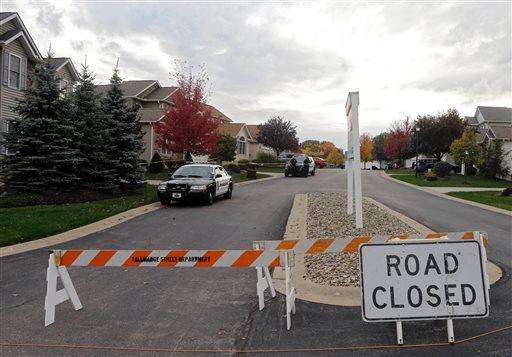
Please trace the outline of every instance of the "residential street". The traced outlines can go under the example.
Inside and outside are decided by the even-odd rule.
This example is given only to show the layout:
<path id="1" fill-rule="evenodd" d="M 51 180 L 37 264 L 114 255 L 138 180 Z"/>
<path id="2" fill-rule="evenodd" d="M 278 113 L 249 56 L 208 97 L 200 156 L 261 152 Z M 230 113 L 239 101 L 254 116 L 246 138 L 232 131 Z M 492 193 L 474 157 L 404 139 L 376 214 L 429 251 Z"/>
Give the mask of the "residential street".
<path id="1" fill-rule="evenodd" d="M 75 312 L 68 301 L 57 307 L 56 323 L 44 328 L 44 303 L 48 250 L 42 249 L 1 259 L 1 343 L 86 345 L 185 350 L 207 349 L 238 350 L 250 349 L 325 349 L 332 347 L 395 344 L 395 331 L 392 323 L 366 323 L 362 321 L 360 308 L 347 308 L 297 301 L 297 313 L 293 318 L 292 331 L 286 331 L 283 296 L 268 301 L 266 309 L 258 312 L 254 269 L 234 269 L 70 268 L 69 272 L 84 308 Z M 58 246 L 62 248 L 95 249 L 250 249 L 254 240 L 281 239 L 295 193 L 344 190 L 346 177 L 340 170 L 323 170 L 308 178 L 280 178 L 235 188 L 232 200 L 220 200 L 212 206 L 189 205 L 163 208 L 136 218 L 104 231 Z M 510 258 L 512 254 L 510 217 L 435 196 L 382 178 L 378 172 L 363 171 L 363 195 L 371 197 L 436 231 L 486 230 L 489 234 L 488 258 L 504 269 L 504 277 L 491 288 L 491 314 L 487 319 L 455 320 L 455 339 L 462 339 L 512 324 L 510 292 Z M 330 351 L 334 355 L 411 355 L 511 355 L 512 330 L 508 330 L 453 346 L 405 349 Z M 405 344 L 446 342 L 446 325 L 439 321 L 404 323 Z M 127 351 L 112 352 L 99 349 L 76 349 L 20 347 L 3 347 L 0 355 L 126 355 Z"/>

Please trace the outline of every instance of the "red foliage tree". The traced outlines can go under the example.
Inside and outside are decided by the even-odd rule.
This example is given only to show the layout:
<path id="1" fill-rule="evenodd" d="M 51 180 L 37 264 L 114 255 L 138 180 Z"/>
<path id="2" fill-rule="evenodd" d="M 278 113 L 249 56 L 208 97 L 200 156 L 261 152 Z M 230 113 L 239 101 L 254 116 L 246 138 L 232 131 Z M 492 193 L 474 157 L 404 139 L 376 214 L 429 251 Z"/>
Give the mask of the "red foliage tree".
<path id="1" fill-rule="evenodd" d="M 173 96 L 173 101 L 174 105 L 166 112 L 164 120 L 156 125 L 157 140 L 157 144 L 164 149 L 168 149 L 175 153 L 208 154 L 214 153 L 218 142 L 220 138 L 217 130 L 220 124 L 219 120 L 211 116 L 211 110 L 205 107 L 208 77 L 203 68 L 199 73 L 193 73 L 192 68 L 178 64 L 174 76 L 178 85 L 178 89 Z"/>
<path id="2" fill-rule="evenodd" d="M 386 156 L 392 159 L 399 160 L 403 165 L 403 161 L 411 156 L 411 146 L 412 126 L 409 118 L 407 118 L 402 121 L 395 122 L 392 127 L 387 137 L 385 144 L 384 149 Z"/>

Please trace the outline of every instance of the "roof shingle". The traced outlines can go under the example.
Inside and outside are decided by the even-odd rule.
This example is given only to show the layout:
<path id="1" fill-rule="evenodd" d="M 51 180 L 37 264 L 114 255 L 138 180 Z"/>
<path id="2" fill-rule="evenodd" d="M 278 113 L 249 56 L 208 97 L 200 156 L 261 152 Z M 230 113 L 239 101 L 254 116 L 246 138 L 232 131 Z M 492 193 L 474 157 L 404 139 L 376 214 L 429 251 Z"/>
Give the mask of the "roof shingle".
<path id="1" fill-rule="evenodd" d="M 218 129 L 218 133 L 222 135 L 228 135 L 234 137 L 236 137 L 245 124 L 243 123 L 237 123 L 223 122 L 225 123 L 221 123 Z"/>
<path id="2" fill-rule="evenodd" d="M 480 112 L 484 118 L 486 122 L 512 123 L 512 108 L 502 107 L 494 107 L 478 106 L 477 108 Z"/>
<path id="3" fill-rule="evenodd" d="M 158 82 L 155 80 L 132 80 L 128 81 L 123 81 L 121 84 L 121 88 L 125 96 L 131 97 L 135 96 L 155 82 Z M 102 94 L 110 88 L 111 84 L 103 84 L 101 85 L 97 85 L 95 89 L 98 94 Z"/>
<path id="4" fill-rule="evenodd" d="M 151 123 L 159 121 L 165 114 L 165 111 L 162 109 L 141 109 L 137 112 L 140 117 L 140 122 L 143 123 Z"/>

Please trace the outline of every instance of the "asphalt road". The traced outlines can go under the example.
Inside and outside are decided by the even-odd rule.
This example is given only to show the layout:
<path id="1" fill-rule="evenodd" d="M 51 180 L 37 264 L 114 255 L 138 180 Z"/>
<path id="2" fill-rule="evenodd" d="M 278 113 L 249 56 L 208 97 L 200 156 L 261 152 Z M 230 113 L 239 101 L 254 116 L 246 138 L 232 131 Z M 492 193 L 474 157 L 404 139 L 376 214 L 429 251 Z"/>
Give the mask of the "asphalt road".
<path id="1" fill-rule="evenodd" d="M 286 331 L 284 318 L 284 301 L 281 295 L 267 302 L 267 308 L 261 312 L 257 309 L 254 269 L 189 269 L 69 268 L 70 274 L 84 307 L 81 311 L 74 311 L 68 301 L 57 307 L 55 324 L 44 328 L 45 277 L 48 253 L 43 249 L 0 259 L 1 287 L 1 343 L 45 344 L 49 347 L 1 347 L 1 355 L 151 355 L 173 351 L 203 350 L 202 354 L 210 354 L 206 350 L 241 350 L 326 349 L 337 347 L 380 345 L 393 345 L 395 341 L 393 325 L 388 323 L 363 323 L 359 308 L 346 308 L 298 301 L 291 331 Z M 253 240 L 281 239 L 295 193 L 318 191 L 337 191 L 345 189 L 344 175 L 335 171 L 324 171 L 313 177 L 270 180 L 237 188 L 232 200 L 220 200 L 212 206 L 175 206 L 154 211 L 98 233 L 57 246 L 61 248 L 174 249 L 250 249 Z M 491 241 L 487 256 L 505 269 L 505 276 L 491 288 L 491 317 L 484 319 L 455 321 L 455 338 L 468 337 L 512 324 L 510 292 L 511 222 L 509 217 L 441 198 L 383 179 L 374 172 L 363 172 L 363 193 L 438 231 L 475 229 L 488 230 Z M 455 353 L 459 355 L 511 355 L 512 332 L 508 330 L 453 346 L 437 346 L 400 349 L 328 350 L 323 353 L 354 355 L 443 355 Z M 404 323 L 405 343 L 445 342 L 446 338 L 445 326 L 441 321 Z M 150 350 L 103 350 L 100 346 L 109 346 Z M 63 348 L 56 345 L 77 345 L 90 348 Z M 314 352 L 303 350 L 290 353 L 308 355 Z M 269 350 L 258 354 L 276 354 Z"/>

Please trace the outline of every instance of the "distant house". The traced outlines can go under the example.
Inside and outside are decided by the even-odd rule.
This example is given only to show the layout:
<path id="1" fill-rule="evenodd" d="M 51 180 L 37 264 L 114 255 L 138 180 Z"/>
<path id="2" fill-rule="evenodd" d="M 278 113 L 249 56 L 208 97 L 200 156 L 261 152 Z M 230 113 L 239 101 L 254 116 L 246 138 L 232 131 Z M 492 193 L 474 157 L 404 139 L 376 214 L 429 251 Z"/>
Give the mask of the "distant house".
<path id="1" fill-rule="evenodd" d="M 260 144 L 257 140 L 259 133 L 259 125 L 249 125 L 242 123 L 225 122 L 221 124 L 218 130 L 220 134 L 229 135 L 236 138 L 237 143 L 235 160 L 245 159 L 246 160 L 252 160 L 256 159 L 259 153 L 263 152 L 276 155 L 272 149 Z"/>
<path id="2" fill-rule="evenodd" d="M 156 143 L 157 139 L 155 129 L 155 124 L 163 120 L 167 111 L 174 106 L 173 98 L 179 88 L 170 86 L 169 87 L 161 86 L 157 80 L 126 80 L 121 83 L 121 87 L 129 107 L 139 107 L 138 112 L 140 116 L 140 121 L 143 134 L 144 149 L 141 155 L 141 159 L 149 162 L 156 151 L 163 157 L 170 157 L 172 153 L 168 150 L 160 148 Z M 230 122 L 231 119 L 214 107 L 210 105 L 204 104 L 205 108 L 211 110 L 212 117 L 217 118 L 222 122 Z M 96 93 L 103 94 L 110 88 L 110 84 L 96 85 Z"/>
<path id="3" fill-rule="evenodd" d="M 19 99 L 23 99 L 24 95 L 24 90 L 31 85 L 31 75 L 34 73 L 36 64 L 45 61 L 20 17 L 17 12 L 0 12 L 0 66 L 2 70 L 0 72 L 0 134 L 9 131 L 9 120 L 19 117 L 13 109 Z M 63 93 L 72 91 L 73 86 L 78 77 L 78 75 L 70 59 L 68 58 L 51 58 L 51 62 L 57 73 Z M 5 148 L 0 147 L 0 154 L 6 154 Z"/>
<path id="4" fill-rule="evenodd" d="M 250 149 L 250 153 L 253 154 L 252 160 L 253 159 L 257 158 L 257 157 L 259 153 L 263 153 L 276 156 L 276 152 L 273 149 L 262 144 L 258 141 L 261 125 L 248 124 L 247 127 L 253 139 L 254 140 L 249 143 Z"/>
<path id="5" fill-rule="evenodd" d="M 503 141 L 503 148 L 505 155 L 504 163 L 509 169 L 509 171 L 512 175 L 512 108 L 504 107 L 500 107 L 478 106 L 473 117 L 466 117 L 467 124 L 476 130 L 478 143 L 484 145 L 488 145 L 494 140 L 498 139 Z"/>

